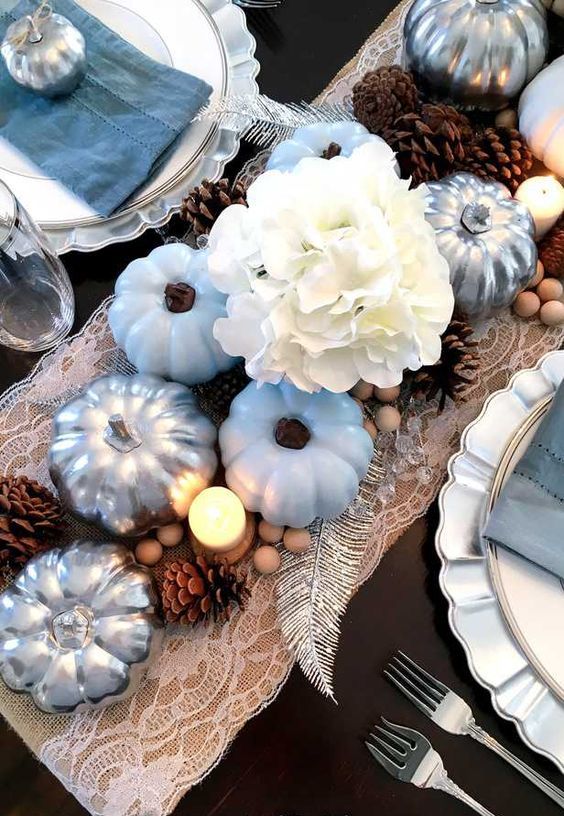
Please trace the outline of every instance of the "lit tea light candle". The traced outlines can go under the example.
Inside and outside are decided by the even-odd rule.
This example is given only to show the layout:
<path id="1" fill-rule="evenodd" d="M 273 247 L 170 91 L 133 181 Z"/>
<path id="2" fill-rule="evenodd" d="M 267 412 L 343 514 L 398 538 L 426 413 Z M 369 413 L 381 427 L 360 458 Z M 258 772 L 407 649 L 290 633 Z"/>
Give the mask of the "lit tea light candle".
<path id="1" fill-rule="evenodd" d="M 521 184 L 517 190 L 515 197 L 529 208 L 535 224 L 537 238 L 543 237 L 556 222 L 564 211 L 564 188 L 553 175 L 532 177 Z"/>
<path id="2" fill-rule="evenodd" d="M 236 548 L 243 540 L 246 530 L 246 515 L 244 507 L 239 498 L 231 491 L 224 487 L 212 487 L 202 491 L 192 502 L 189 512 L 189 525 L 194 536 L 205 549 L 211 552 L 221 554 Z"/>

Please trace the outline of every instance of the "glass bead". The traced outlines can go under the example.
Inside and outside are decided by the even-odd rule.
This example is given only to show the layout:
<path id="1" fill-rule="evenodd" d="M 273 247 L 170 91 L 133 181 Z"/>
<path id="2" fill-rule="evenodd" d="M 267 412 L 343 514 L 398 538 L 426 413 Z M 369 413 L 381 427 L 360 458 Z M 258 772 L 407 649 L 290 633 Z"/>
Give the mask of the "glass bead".
<path id="1" fill-rule="evenodd" d="M 412 438 L 406 434 L 399 434 L 396 439 L 395 447 L 399 454 L 406 454 L 410 452 L 414 447 L 414 442 Z"/>
<path id="2" fill-rule="evenodd" d="M 378 489 L 376 493 L 376 498 L 380 501 L 383 506 L 387 505 L 395 496 L 395 486 L 390 483 L 383 483 Z"/>
<path id="3" fill-rule="evenodd" d="M 420 417 L 417 415 L 410 415 L 407 420 L 407 427 L 408 431 L 412 434 L 419 434 L 422 427 L 422 423 Z"/>
<path id="4" fill-rule="evenodd" d="M 423 467 L 418 468 L 416 472 L 416 476 L 418 480 L 421 484 L 429 484 L 432 479 L 432 471 L 430 467 L 426 466 L 421 466 Z"/>
<path id="5" fill-rule="evenodd" d="M 415 446 L 412 450 L 408 452 L 407 457 L 406 457 L 409 464 L 414 465 L 420 464 L 424 462 L 425 458 L 423 450 L 419 447 Z"/>
<path id="6" fill-rule="evenodd" d="M 196 243 L 196 245 L 198 249 L 203 250 L 201 249 L 206 249 L 208 247 L 209 239 L 208 235 L 204 234 L 197 236 Z"/>

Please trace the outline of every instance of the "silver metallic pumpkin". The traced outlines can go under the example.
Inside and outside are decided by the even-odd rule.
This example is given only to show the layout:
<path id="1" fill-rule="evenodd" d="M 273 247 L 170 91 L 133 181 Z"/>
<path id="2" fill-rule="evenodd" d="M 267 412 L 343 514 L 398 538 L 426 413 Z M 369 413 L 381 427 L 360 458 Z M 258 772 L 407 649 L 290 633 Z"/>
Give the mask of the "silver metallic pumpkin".
<path id="1" fill-rule="evenodd" d="M 548 47 L 546 11 L 540 0 L 415 0 L 408 13 L 404 30 L 406 66 L 415 72 L 432 93 L 440 97 L 450 99 L 465 107 L 486 110 L 496 110 L 505 107 L 540 70 L 546 58 Z"/>
<path id="2" fill-rule="evenodd" d="M 427 184 L 428 190 L 426 217 L 435 230 L 439 250 L 449 264 L 456 305 L 470 317 L 488 317 L 511 304 L 518 293 L 525 288 L 536 272 L 537 251 L 534 239 L 535 226 L 527 206 L 513 199 L 505 186 L 496 182 L 485 182 L 470 173 L 458 173 L 442 180 Z"/>
<path id="3" fill-rule="evenodd" d="M 48 5 L 42 5 L 34 15 L 29 15 L 14 22 L 8 27 L 0 49 L 8 70 L 15 82 L 43 96 L 52 97 L 70 94 L 82 81 L 87 71 L 86 43 L 82 33 L 64 16 L 53 13 Z"/>
<path id="4" fill-rule="evenodd" d="M 155 527 L 184 519 L 195 496 L 211 482 L 217 466 L 217 458 L 214 449 L 217 433 L 214 425 L 200 410 L 193 394 L 187 387 L 150 375 L 113 375 L 94 380 L 78 397 L 59 409 L 54 419 L 52 444 L 48 455 L 50 474 L 64 504 L 75 514 L 117 536 L 138 536 Z"/>
<path id="5" fill-rule="evenodd" d="M 57 714 L 104 707 L 128 697 L 136 691 L 147 668 L 160 652 L 164 630 L 156 612 L 157 594 L 153 578 L 147 569 L 137 564 L 131 552 L 124 545 L 84 541 L 74 542 L 64 549 L 55 548 L 31 559 L 12 585 L 0 595 L 0 676 L 12 690 L 30 693 L 34 702 L 43 711 Z"/>

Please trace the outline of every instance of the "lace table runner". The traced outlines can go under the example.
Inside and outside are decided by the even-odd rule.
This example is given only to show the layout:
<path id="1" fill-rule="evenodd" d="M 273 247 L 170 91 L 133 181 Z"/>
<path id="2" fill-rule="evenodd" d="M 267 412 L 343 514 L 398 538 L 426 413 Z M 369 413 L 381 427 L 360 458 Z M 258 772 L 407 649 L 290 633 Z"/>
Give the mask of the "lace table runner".
<path id="1" fill-rule="evenodd" d="M 135 697 L 105 710 L 67 718 L 40 714 L 26 695 L 17 695 L 0 685 L 0 712 L 38 757 L 93 815 L 102 816 L 163 816 L 172 812 L 181 797 L 213 769 L 242 726 L 274 699 L 292 669 L 293 659 L 284 644 L 274 607 L 276 576 L 251 577 L 252 598 L 245 612 L 234 616 L 228 624 L 208 630 L 168 630 L 163 653 Z M 416 467 L 399 476 L 394 499 L 377 511 L 375 525 L 365 545 L 358 585 L 371 575 L 383 553 L 417 517 L 425 513 L 443 481 L 448 457 L 456 449 L 461 431 L 477 415 L 487 395 L 504 386 L 515 371 L 535 364 L 544 353 L 561 346 L 563 332 L 505 316 L 489 321 L 481 333 L 481 375 L 464 404 L 436 416 L 436 407 L 428 406 L 422 416 L 422 440 L 427 462 L 424 480 Z M 0 400 L 0 469 L 22 473 L 49 482 L 45 464 L 53 409 L 94 377 L 112 371 L 132 370 L 114 346 L 106 321 L 108 303 L 103 303 L 80 334 L 45 357 L 29 378 L 11 388 Z M 410 0 L 405 0 L 370 38 L 357 55 L 337 76 L 321 97 L 337 101 L 349 96 L 353 83 L 371 68 L 399 60 L 402 23 Z M 69 530 L 69 537 L 86 532 L 78 523 Z"/>

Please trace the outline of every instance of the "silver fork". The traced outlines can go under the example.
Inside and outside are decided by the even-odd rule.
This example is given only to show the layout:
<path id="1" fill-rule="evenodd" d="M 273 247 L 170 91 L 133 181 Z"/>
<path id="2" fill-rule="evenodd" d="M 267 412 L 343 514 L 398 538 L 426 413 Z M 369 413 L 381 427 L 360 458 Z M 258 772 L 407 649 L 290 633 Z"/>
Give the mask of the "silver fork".
<path id="1" fill-rule="evenodd" d="M 277 7 L 281 4 L 282 0 L 234 0 L 235 4 L 243 8 L 256 9 L 265 9 Z"/>
<path id="2" fill-rule="evenodd" d="M 470 736 L 499 755 L 561 807 L 564 808 L 564 792 L 550 782 L 519 758 L 514 755 L 476 724 L 472 711 L 468 704 L 458 695 L 419 666 L 400 650 L 392 659 L 383 673 L 414 705 L 442 729 L 452 734 Z"/>
<path id="3" fill-rule="evenodd" d="M 463 802 L 483 816 L 493 816 L 493 814 L 456 785 L 448 776 L 440 756 L 432 747 L 426 737 L 412 729 L 393 724 L 382 718 L 385 727 L 374 725 L 374 733 L 370 733 L 370 739 L 365 744 L 376 761 L 392 776 L 402 782 L 408 782 L 420 788 L 431 788 L 445 792 Z"/>

